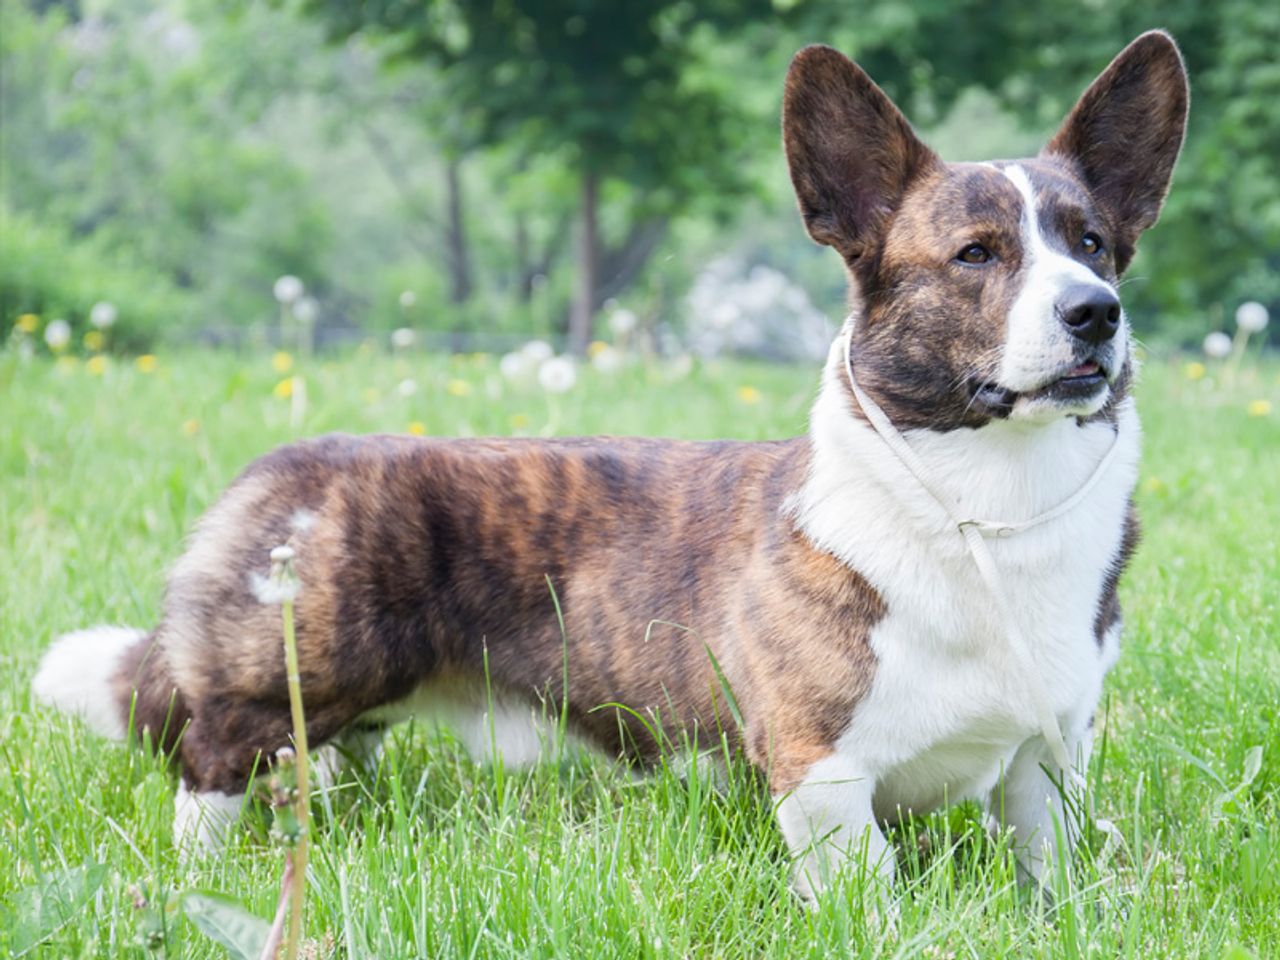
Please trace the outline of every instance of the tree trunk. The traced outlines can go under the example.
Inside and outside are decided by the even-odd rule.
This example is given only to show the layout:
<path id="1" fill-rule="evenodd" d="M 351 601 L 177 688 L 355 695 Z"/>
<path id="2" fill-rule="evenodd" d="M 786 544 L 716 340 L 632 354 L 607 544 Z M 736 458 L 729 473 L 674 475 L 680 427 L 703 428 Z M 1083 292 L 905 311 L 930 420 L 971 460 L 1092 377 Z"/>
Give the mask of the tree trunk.
<path id="1" fill-rule="evenodd" d="M 578 284 L 570 315 L 568 344 L 570 351 L 578 355 L 584 355 L 591 337 L 596 295 L 596 256 L 598 240 L 597 210 L 598 188 L 597 173 L 588 171 L 583 174 L 581 198 L 581 219 L 578 256 Z"/>
<path id="2" fill-rule="evenodd" d="M 596 304 L 597 310 L 608 300 L 618 297 L 631 285 L 644 269 L 654 251 L 666 235 L 668 221 L 663 217 L 656 217 L 632 225 L 627 237 L 619 247 L 601 252 L 597 276 Z"/>
<path id="3" fill-rule="evenodd" d="M 451 284 L 450 301 L 457 306 L 469 301 L 472 292 L 471 269 L 462 210 L 463 204 L 460 172 L 461 160 L 450 157 L 446 165 L 447 205 L 447 245 Z"/>

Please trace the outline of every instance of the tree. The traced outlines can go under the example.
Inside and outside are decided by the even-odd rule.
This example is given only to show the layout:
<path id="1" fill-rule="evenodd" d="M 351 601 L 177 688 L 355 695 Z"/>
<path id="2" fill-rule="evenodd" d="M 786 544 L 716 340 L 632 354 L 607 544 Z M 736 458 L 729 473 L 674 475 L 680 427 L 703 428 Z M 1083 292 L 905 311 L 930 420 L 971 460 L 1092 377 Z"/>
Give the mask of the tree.
<path id="1" fill-rule="evenodd" d="M 395 57 L 430 60 L 442 67 L 443 105 L 467 112 L 458 143 L 515 145 L 534 155 L 558 154 L 578 172 L 576 289 L 568 325 L 570 348 L 584 351 L 603 292 L 613 292 L 639 273 L 662 237 L 667 223 L 712 181 L 718 196 L 727 198 L 746 189 L 733 134 L 736 107 L 710 84 L 700 83 L 694 68 L 701 42 L 730 25 L 766 15 L 771 6 L 763 0 L 742 3 L 720 0 L 707 3 L 583 0 L 504 3 L 475 0 L 373 0 L 356 6 L 335 0 L 311 0 L 307 7 L 326 21 L 335 39 L 370 30 L 386 37 Z M 610 245 L 601 227 L 601 203 L 612 181 L 632 187 L 620 240 Z"/>

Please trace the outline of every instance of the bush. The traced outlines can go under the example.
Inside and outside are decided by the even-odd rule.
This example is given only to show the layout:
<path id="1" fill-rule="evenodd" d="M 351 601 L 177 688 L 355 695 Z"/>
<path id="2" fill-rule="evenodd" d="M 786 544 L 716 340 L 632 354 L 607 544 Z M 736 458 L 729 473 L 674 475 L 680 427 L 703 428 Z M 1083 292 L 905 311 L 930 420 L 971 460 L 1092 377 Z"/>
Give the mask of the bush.
<path id="1" fill-rule="evenodd" d="M 88 326 L 89 311 L 96 302 L 109 301 L 119 313 L 110 340 L 118 348 L 143 350 L 167 327 L 188 323 L 193 311 L 192 298 L 156 272 L 139 267 L 123 250 L 111 250 L 92 238 L 76 239 L 58 227 L 0 208 L 0 317 L 8 328 L 20 314 L 34 313 L 46 321 L 60 317 L 71 323 L 77 342 Z"/>

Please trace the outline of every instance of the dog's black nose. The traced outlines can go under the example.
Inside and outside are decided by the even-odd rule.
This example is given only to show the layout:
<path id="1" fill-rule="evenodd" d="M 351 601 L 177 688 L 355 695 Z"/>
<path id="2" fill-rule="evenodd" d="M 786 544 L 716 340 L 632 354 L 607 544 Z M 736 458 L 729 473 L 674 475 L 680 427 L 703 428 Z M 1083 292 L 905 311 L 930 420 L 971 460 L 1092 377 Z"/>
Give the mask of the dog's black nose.
<path id="1" fill-rule="evenodd" d="M 1076 284 L 1063 291 L 1057 305 L 1058 316 L 1071 335 L 1092 344 L 1097 344 L 1111 339 L 1119 329 L 1121 312 L 1118 299 L 1111 291 L 1093 284 Z"/>

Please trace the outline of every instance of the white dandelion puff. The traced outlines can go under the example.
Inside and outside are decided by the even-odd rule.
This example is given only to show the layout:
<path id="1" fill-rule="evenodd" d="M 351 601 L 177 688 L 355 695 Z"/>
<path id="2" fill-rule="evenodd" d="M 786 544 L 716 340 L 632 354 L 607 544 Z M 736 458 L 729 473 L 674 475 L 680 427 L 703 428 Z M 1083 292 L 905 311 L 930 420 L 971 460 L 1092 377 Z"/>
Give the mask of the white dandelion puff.
<path id="1" fill-rule="evenodd" d="M 92 306 L 89 317 L 91 323 L 95 328 L 102 329 L 110 328 L 115 324 L 118 314 L 116 307 L 109 302 L 99 301 Z"/>
<path id="2" fill-rule="evenodd" d="M 550 393 L 558 394 L 567 392 L 575 386 L 577 374 L 573 361 L 566 357 L 553 357 L 543 362 L 538 371 L 538 382 L 543 389 Z"/>
<path id="3" fill-rule="evenodd" d="M 1203 342 L 1203 349 L 1206 355 L 1214 359 L 1223 359 L 1230 355 L 1232 348 L 1232 341 L 1229 335 L 1220 331 L 1216 331 L 1207 335 Z"/>
<path id="4" fill-rule="evenodd" d="M 293 312 L 296 319 L 303 324 L 309 324 L 315 321 L 319 312 L 319 305 L 316 300 L 308 296 L 301 296 L 293 305 Z"/>
<path id="5" fill-rule="evenodd" d="M 608 319 L 609 328 L 616 336 L 625 337 L 636 329 L 638 325 L 638 317 L 634 312 L 623 308 L 619 308 L 612 311 Z"/>
<path id="6" fill-rule="evenodd" d="M 509 381 L 519 381 L 525 379 L 529 370 L 530 364 L 524 355 L 518 352 L 509 352 L 502 357 L 499 363 L 499 369 L 502 376 Z"/>
<path id="7" fill-rule="evenodd" d="M 55 319 L 49 323 L 44 332 L 44 339 L 50 350 L 59 351 L 67 347 L 71 338 L 71 326 L 65 319 Z"/>
<path id="8" fill-rule="evenodd" d="M 276 280 L 273 286 L 273 294 L 276 300 L 283 305 L 292 305 L 302 297 L 305 288 L 301 280 L 294 275 L 283 275 Z"/>
<path id="9" fill-rule="evenodd" d="M 407 349 L 413 346 L 416 339 L 416 335 L 415 331 L 407 327 L 401 327 L 393 331 L 391 335 L 391 343 L 394 348 L 399 349 Z"/>
<path id="10" fill-rule="evenodd" d="M 405 378 L 397 386 L 397 391 L 401 397 L 409 397 L 414 395 L 418 389 L 418 385 L 416 381 L 410 378 Z"/>
<path id="11" fill-rule="evenodd" d="M 614 374 L 622 368 L 625 359 L 621 351 L 609 346 L 604 346 L 595 353 L 591 359 L 592 366 L 600 373 L 608 375 Z"/>
<path id="12" fill-rule="evenodd" d="M 533 364 L 540 364 L 554 357 L 554 351 L 550 344 L 542 340 L 535 339 L 527 342 L 520 350 L 522 356 Z"/>
<path id="13" fill-rule="evenodd" d="M 1235 315 L 1236 323 L 1239 329 L 1250 334 L 1262 332 L 1267 326 L 1269 321 L 1269 313 L 1266 306 L 1256 301 L 1247 301 L 1238 307 Z"/>
<path id="14" fill-rule="evenodd" d="M 294 549 L 287 545 L 279 545 L 270 551 L 271 571 L 267 577 L 255 572 L 250 574 L 250 587 L 256 598 L 264 605 L 278 605 L 295 600 L 300 590 L 300 584 L 292 565 L 296 555 Z"/>
<path id="15" fill-rule="evenodd" d="M 399 294 L 398 301 L 401 308 L 405 310 L 413 309 L 417 302 L 417 297 L 414 291 L 406 289 Z"/>

